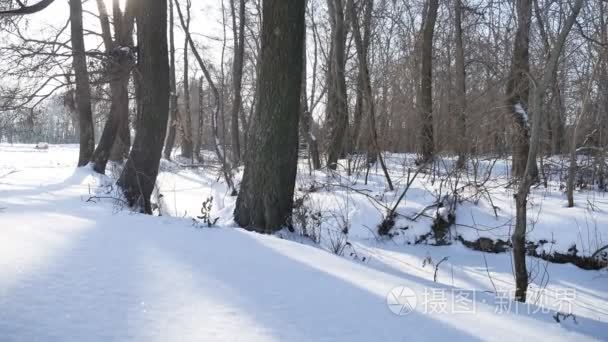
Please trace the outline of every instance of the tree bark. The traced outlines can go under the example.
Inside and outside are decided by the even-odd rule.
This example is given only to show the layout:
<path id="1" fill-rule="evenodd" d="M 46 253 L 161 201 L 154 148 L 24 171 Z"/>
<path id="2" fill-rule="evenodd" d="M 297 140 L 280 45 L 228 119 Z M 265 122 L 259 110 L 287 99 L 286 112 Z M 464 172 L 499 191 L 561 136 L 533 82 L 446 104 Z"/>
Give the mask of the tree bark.
<path id="1" fill-rule="evenodd" d="M 174 8 L 173 0 L 169 0 L 169 47 L 170 69 L 170 91 L 169 126 L 167 136 L 165 142 L 164 155 L 165 159 L 170 160 L 172 151 L 175 143 L 176 133 L 176 128 L 178 124 L 178 108 L 176 84 L 175 57 L 175 46 L 174 23 Z"/>
<path id="2" fill-rule="evenodd" d="M 192 141 L 192 118 L 190 104 L 189 73 L 188 44 L 189 44 L 188 39 L 187 36 L 184 40 L 184 55 L 183 90 L 184 94 L 183 107 L 184 109 L 182 113 L 183 115 L 181 120 L 182 128 L 182 139 L 181 143 L 182 157 L 189 159 L 192 159 L 193 142 Z M 191 0 L 186 0 L 186 13 L 185 23 L 186 25 L 185 30 L 189 31 L 191 14 L 190 16 L 191 4 Z"/>
<path id="3" fill-rule="evenodd" d="M 167 42 L 167 0 L 148 0 L 145 6 L 139 6 L 137 13 L 137 21 L 138 27 L 137 34 L 139 50 L 138 71 L 141 76 L 140 90 L 141 98 L 141 116 L 138 121 L 137 134 L 130 154 L 119 180 L 118 184 L 122 189 L 129 206 L 136 206 L 143 212 L 151 214 L 152 210 L 150 198 L 155 186 L 166 130 L 169 106 L 169 66 Z"/>
<path id="4" fill-rule="evenodd" d="M 454 0 L 454 13 L 455 49 L 455 104 L 455 111 L 458 131 L 457 134 L 458 138 L 457 155 L 458 153 L 457 167 L 461 169 L 465 167 L 468 150 L 468 136 L 466 118 L 466 77 L 463 42 L 462 21 L 462 0 Z"/>
<path id="5" fill-rule="evenodd" d="M 305 25 L 305 0 L 264 0 L 263 5 L 262 38 L 261 54 L 257 87 L 259 96 L 249 137 L 249 143 L 246 154 L 244 174 L 234 213 L 236 222 L 242 227 L 259 232 L 270 233 L 279 230 L 290 221 L 297 167 L 298 149 L 298 125 L 300 108 L 303 44 Z"/>
<path id="6" fill-rule="evenodd" d="M 239 134 L 240 134 L 239 123 L 239 114 L 242 104 L 242 96 L 241 92 L 242 88 L 243 63 L 244 55 L 244 44 L 245 22 L 246 18 L 245 13 L 245 0 L 239 0 L 239 24 L 237 29 L 236 19 L 235 0 L 230 0 L 233 27 L 234 47 L 234 51 L 232 73 L 233 89 L 234 95 L 231 116 L 231 127 L 232 155 L 233 165 L 238 165 L 240 161 L 241 152 Z"/>
<path id="7" fill-rule="evenodd" d="M 133 18 L 132 0 L 127 2 L 124 15 L 117 6 L 117 0 L 115 0 L 114 18 L 115 38 L 112 39 L 109 19 L 105 3 L 101 0 L 96 0 L 100 16 L 100 21 L 102 29 L 102 36 L 108 59 L 106 70 L 110 85 L 111 105 L 109 116 L 104 128 L 98 144 L 92 157 L 93 167 L 96 172 L 103 174 L 108 160 L 122 161 L 127 157 L 130 146 L 129 113 L 128 83 L 134 57 L 131 51 L 133 44 L 132 40 Z"/>
<path id="8" fill-rule="evenodd" d="M 331 74 L 328 80 L 328 100 L 331 104 L 328 108 L 328 118 L 327 118 L 329 134 L 328 141 L 328 159 L 327 164 L 330 169 L 336 169 L 338 160 L 344 151 L 345 145 L 345 138 L 348 127 L 348 118 L 347 97 L 345 75 L 345 69 L 346 31 L 344 21 L 344 11 L 343 0 L 328 0 L 328 4 L 330 16 L 330 20 L 332 24 L 332 46 L 329 73 Z"/>
<path id="9" fill-rule="evenodd" d="M 531 16 L 532 0 L 516 0 L 517 22 L 517 29 L 515 37 L 512 56 L 510 73 L 506 88 L 507 94 L 506 104 L 510 114 L 513 118 L 515 130 L 513 140 L 512 173 L 514 178 L 522 179 L 524 175 L 529 152 L 530 132 L 529 105 L 530 77 L 529 52 L 529 35 L 531 23 Z M 539 173 L 535 163 L 531 166 L 532 174 L 535 179 Z"/>
<path id="10" fill-rule="evenodd" d="M 554 45 L 549 54 L 549 58 L 541 78 L 537 83 L 533 93 L 532 103 L 532 119 L 530 143 L 523 180 L 519 182 L 517 194 L 515 195 L 516 203 L 516 224 L 515 229 L 512 235 L 513 255 L 515 274 L 516 289 L 515 294 L 515 300 L 525 302 L 527 293 L 528 281 L 528 274 L 525 259 L 526 248 L 525 244 L 527 220 L 527 199 L 530 191 L 530 187 L 535 179 L 536 160 L 540 142 L 540 135 L 542 120 L 542 109 L 545 93 L 548 87 L 553 84 L 559 59 L 562 49 L 567 37 L 582 6 L 583 0 L 576 0 L 571 13 L 564 24 Z"/>
<path id="11" fill-rule="evenodd" d="M 76 87 L 76 104 L 79 115 L 80 147 L 78 165 L 79 167 L 87 165 L 91 159 L 95 148 L 94 133 L 91 104 L 90 87 L 89 76 L 87 66 L 83 33 L 82 4 L 80 0 L 70 0 L 70 10 L 71 36 L 73 60 L 72 64 L 75 73 Z"/>
<path id="12" fill-rule="evenodd" d="M 419 101 L 419 114 L 422 121 L 422 125 L 420 137 L 421 159 L 422 164 L 432 160 L 435 152 L 434 141 L 433 114 L 432 79 L 433 37 L 439 4 L 438 0 L 428 0 L 428 6 L 422 29 L 421 59 L 420 78 Z"/>

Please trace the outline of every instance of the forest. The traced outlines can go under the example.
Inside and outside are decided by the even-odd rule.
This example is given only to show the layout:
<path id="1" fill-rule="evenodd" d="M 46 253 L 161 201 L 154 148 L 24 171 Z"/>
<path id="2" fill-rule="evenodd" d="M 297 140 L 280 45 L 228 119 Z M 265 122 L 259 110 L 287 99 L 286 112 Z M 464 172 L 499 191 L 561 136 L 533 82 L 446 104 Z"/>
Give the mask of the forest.
<path id="1" fill-rule="evenodd" d="M 604 0 L 0 0 L 0 265 L 0 341 L 76 340 L 295 341 L 388 341 L 444 339 L 494 341 L 506 339 L 608 340 L 608 2 Z"/>

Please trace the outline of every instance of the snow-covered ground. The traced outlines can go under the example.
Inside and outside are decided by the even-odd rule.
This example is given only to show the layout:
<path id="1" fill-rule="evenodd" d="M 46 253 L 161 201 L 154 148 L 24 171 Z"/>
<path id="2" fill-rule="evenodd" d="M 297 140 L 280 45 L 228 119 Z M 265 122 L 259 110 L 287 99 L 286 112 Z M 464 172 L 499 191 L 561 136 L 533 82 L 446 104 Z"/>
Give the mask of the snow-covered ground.
<path id="1" fill-rule="evenodd" d="M 274 236 L 261 235 L 234 228 L 231 216 L 235 198 L 228 195 L 213 166 L 184 169 L 164 160 L 159 181 L 162 217 L 152 217 L 130 212 L 114 200 L 95 198 L 110 192 L 111 179 L 96 176 L 87 168 L 76 170 L 77 146 L 52 146 L 46 151 L 35 150 L 31 145 L 0 145 L 0 341 L 130 340 L 239 341 L 387 341 L 446 339 L 467 340 L 541 339 L 554 341 L 608 340 L 608 272 L 587 271 L 570 264 L 552 264 L 536 258 L 527 259 L 533 280 L 527 305 L 513 303 L 509 297 L 514 287 L 510 253 L 484 253 L 468 249 L 453 239 L 447 247 L 417 242 L 429 229 L 437 208 L 424 209 L 457 186 L 426 174 L 417 176 L 399 208 L 394 231 L 400 233 L 391 239 L 378 237 L 376 226 L 406 186 L 410 164 L 404 155 L 387 157 L 396 190 L 388 192 L 381 172 L 371 169 L 367 185 L 363 185 L 364 174 L 314 172 L 311 176 L 304 161 L 298 176 L 298 197 L 304 196 L 296 232 L 282 231 Z M 565 198 L 555 184 L 535 189 L 529 209 L 533 225 L 528 237 L 535 242 L 547 239 L 546 250 L 566 252 L 575 243 L 580 254 L 588 255 L 608 239 L 608 200 L 596 192 L 576 193 L 577 208 L 565 209 Z M 508 240 L 513 211 L 512 194 L 499 182 L 508 165 L 498 161 L 493 170 L 498 176 L 483 187 L 491 194 L 464 201 L 457 206 L 456 224 L 449 233 L 472 240 L 481 236 Z M 213 196 L 211 216 L 220 218 L 212 229 L 194 218 L 200 215 L 202 202 Z M 301 236 L 302 222 L 314 240 Z M 464 197 L 477 193 L 468 188 L 462 190 Z M 576 317 L 556 316 L 556 311 Z"/>

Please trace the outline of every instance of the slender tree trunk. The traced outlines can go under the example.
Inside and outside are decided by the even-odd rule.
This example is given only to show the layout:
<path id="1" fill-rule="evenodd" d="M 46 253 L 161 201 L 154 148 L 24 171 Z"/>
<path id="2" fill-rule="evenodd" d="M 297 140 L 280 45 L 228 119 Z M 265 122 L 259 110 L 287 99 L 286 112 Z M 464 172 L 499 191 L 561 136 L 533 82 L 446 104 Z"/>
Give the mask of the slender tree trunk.
<path id="1" fill-rule="evenodd" d="M 193 142 L 192 141 L 192 120 L 190 99 L 189 78 L 188 39 L 187 36 L 184 41 L 184 57 L 183 86 L 184 98 L 183 103 L 184 107 L 183 116 L 181 120 L 182 126 L 182 139 L 181 143 L 182 157 L 189 159 L 192 159 Z M 190 23 L 191 0 L 186 0 L 186 18 L 185 20 L 186 26 L 185 30 L 189 31 Z"/>
<path id="2" fill-rule="evenodd" d="M 137 19 L 138 28 L 137 33 L 139 50 L 138 71 L 141 76 L 140 88 L 141 104 L 141 113 L 137 123 L 137 133 L 131 152 L 118 182 L 130 207 L 138 206 L 142 212 L 152 214 L 152 208 L 150 198 L 155 186 L 166 130 L 169 107 L 169 97 L 170 85 L 167 39 L 167 15 L 167 0 L 147 0 L 145 6 L 138 6 Z"/>
<path id="3" fill-rule="evenodd" d="M 303 50 L 302 65 L 301 106 L 300 131 L 300 135 L 305 138 L 307 143 L 309 156 L 313 169 L 317 170 L 321 168 L 321 163 L 319 154 L 318 143 L 313 131 L 313 119 L 308 107 L 307 96 L 307 69 L 306 62 L 307 64 L 306 47 L 306 29 L 304 32 L 303 44 L 304 44 Z"/>
<path id="4" fill-rule="evenodd" d="M 242 227 L 260 232 L 270 233 L 279 230 L 290 221 L 297 166 L 298 150 L 298 125 L 300 108 L 303 44 L 305 25 L 305 0 L 264 0 L 263 4 L 262 43 L 259 74 L 257 85 L 259 96 L 249 138 L 249 143 L 246 154 L 244 174 L 234 213 L 236 222 Z"/>
<path id="5" fill-rule="evenodd" d="M 359 66 L 359 72 L 361 76 L 361 81 L 364 107 L 367 115 L 370 134 L 370 150 L 367 154 L 373 156 L 372 158 L 368 157 L 368 160 L 379 158 L 379 160 L 390 190 L 393 191 L 393 185 L 379 147 L 375 118 L 375 108 L 368 63 L 368 46 L 364 46 L 364 41 L 362 37 L 359 25 L 359 21 L 353 0 L 349 0 L 349 5 L 351 18 L 350 18 L 353 28 L 353 33 Z M 371 13 L 373 9 L 373 0 L 367 0 L 366 5 L 364 23 L 365 30 L 369 32 L 369 26 L 371 26 Z"/>
<path id="6" fill-rule="evenodd" d="M 533 97 L 531 102 L 532 116 L 532 120 L 529 152 L 527 156 L 526 166 L 523 179 L 519 183 L 518 191 L 515 196 L 516 202 L 516 224 L 515 229 L 512 235 L 513 253 L 513 261 L 515 272 L 516 291 L 515 292 L 515 300 L 525 302 L 527 293 L 528 281 L 528 274 L 525 260 L 526 248 L 525 244 L 527 220 L 527 201 L 531 186 L 535 178 L 536 160 L 540 142 L 540 134 L 542 122 L 542 109 L 545 93 L 548 87 L 553 84 L 555 75 L 555 70 L 558 66 L 559 59 L 562 49 L 567 37 L 582 6 L 583 0 L 576 0 L 571 13 L 564 24 L 554 45 L 549 54 L 549 58 L 543 73 L 542 77 L 537 83 L 533 93 Z"/>
<path id="7" fill-rule="evenodd" d="M 164 157 L 169 160 L 171 159 L 171 154 L 175 143 L 176 133 L 176 128 L 178 124 L 178 108 L 176 84 L 176 73 L 175 68 L 176 64 L 175 59 L 175 47 L 174 24 L 174 7 L 173 0 L 169 0 L 169 47 L 170 69 L 170 101 L 169 126 L 164 149 Z"/>
<path id="8" fill-rule="evenodd" d="M 433 116 L 432 79 L 433 37 L 439 4 L 438 0 L 428 0 L 428 5 L 426 15 L 423 24 L 422 33 L 421 56 L 420 81 L 419 98 L 419 111 L 422 124 L 420 139 L 421 157 L 421 162 L 425 163 L 432 160 L 435 152 L 434 141 Z"/>
<path id="9" fill-rule="evenodd" d="M 239 165 L 241 152 L 239 134 L 240 134 L 239 123 L 239 114 L 242 104 L 242 96 L 241 92 L 242 84 L 243 65 L 244 53 L 244 44 L 245 22 L 246 18 L 245 13 L 245 0 L 239 0 L 239 24 L 237 29 L 235 4 L 235 0 L 230 0 L 233 26 L 234 48 L 233 66 L 232 71 L 234 97 L 231 115 L 231 127 L 232 155 L 233 165 Z"/>
<path id="10" fill-rule="evenodd" d="M 517 29 L 515 37 L 512 56 L 510 73 L 506 88 L 507 94 L 506 106 L 513 117 L 515 130 L 513 140 L 512 174 L 515 178 L 522 179 L 526 168 L 527 159 L 529 152 L 530 131 L 529 106 L 530 77 L 529 52 L 529 35 L 531 23 L 531 16 L 532 0 L 516 0 L 517 22 Z M 538 170 L 535 161 L 533 166 L 531 166 L 532 174 L 535 179 L 538 174 Z"/>
<path id="11" fill-rule="evenodd" d="M 186 38 L 189 42 L 189 46 L 197 61 L 209 85 L 209 87 L 215 99 L 214 112 L 211 117 L 212 121 L 212 130 L 214 141 L 214 147 L 217 158 L 222 164 L 222 170 L 229 189 L 231 189 L 233 195 L 236 195 L 236 189 L 233 182 L 231 170 L 231 167 L 227 161 L 225 155 L 225 150 L 220 145 L 218 133 L 218 119 L 221 109 L 221 102 L 222 98 L 209 71 L 206 66 L 196 47 L 189 31 L 186 26 L 183 14 L 180 9 L 178 0 L 175 0 L 176 7 L 181 25 L 185 32 Z"/>
<path id="12" fill-rule="evenodd" d="M 461 169 L 466 166 L 466 159 L 468 151 L 468 136 L 466 118 L 466 78 L 464 54 L 462 24 L 462 0 L 454 0 L 455 44 L 455 91 L 455 108 L 458 132 L 458 143 L 457 152 L 458 154 L 457 167 Z"/>
<path id="13" fill-rule="evenodd" d="M 79 167 L 87 165 L 93 154 L 95 146 L 94 133 L 91 104 L 90 87 L 83 34 L 82 8 L 82 4 L 80 0 L 70 0 L 70 11 L 71 33 L 73 60 L 72 64 L 75 73 L 76 87 L 76 105 L 79 115 L 80 147 L 78 165 Z"/>

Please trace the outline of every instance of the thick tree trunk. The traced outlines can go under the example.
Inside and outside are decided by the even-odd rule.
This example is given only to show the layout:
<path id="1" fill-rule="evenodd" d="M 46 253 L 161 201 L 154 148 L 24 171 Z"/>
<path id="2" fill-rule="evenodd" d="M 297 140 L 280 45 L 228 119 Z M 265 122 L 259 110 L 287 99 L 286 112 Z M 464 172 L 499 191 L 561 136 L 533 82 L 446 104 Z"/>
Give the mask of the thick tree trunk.
<path id="1" fill-rule="evenodd" d="M 246 154 L 244 174 L 234 213 L 236 222 L 243 227 L 260 232 L 270 233 L 280 229 L 289 222 L 292 208 L 298 155 L 298 126 L 300 106 L 303 45 L 304 29 L 305 0 L 264 0 L 263 5 L 262 38 L 261 54 L 257 87 L 259 96 L 249 138 L 249 143 Z"/>
<path id="2" fill-rule="evenodd" d="M 169 106 L 169 65 L 167 43 L 167 25 L 158 23 L 167 23 L 167 0 L 148 0 L 145 6 L 140 6 L 137 13 L 139 57 L 138 62 L 138 71 L 141 76 L 140 90 L 141 98 L 141 116 L 138 121 L 137 134 L 128 160 L 118 181 L 130 206 L 138 206 L 142 212 L 152 214 L 152 209 L 150 200 L 155 184 L 165 136 Z"/>
<path id="3" fill-rule="evenodd" d="M 89 76 L 88 74 L 83 33 L 82 8 L 82 4 L 80 0 L 70 0 L 70 11 L 71 33 L 73 60 L 72 64 L 75 73 L 76 89 L 75 95 L 76 99 L 76 104 L 79 116 L 80 148 L 78 166 L 84 166 L 88 164 L 93 154 L 95 146 L 94 133 L 91 104 Z"/>
<path id="4" fill-rule="evenodd" d="M 175 57 L 175 46 L 174 23 L 174 7 L 173 0 L 169 0 L 169 33 L 170 81 L 170 99 L 168 133 L 165 141 L 164 156 L 167 160 L 171 160 L 171 154 L 175 143 L 176 133 L 176 128 L 178 124 L 178 108 L 176 84 Z"/>
<path id="5" fill-rule="evenodd" d="M 435 152 L 434 141 L 433 114 L 432 81 L 432 67 L 433 45 L 433 40 L 435 25 L 439 4 L 438 0 L 428 0 L 428 5 L 426 15 L 424 19 L 422 31 L 421 56 L 420 78 L 419 101 L 419 113 L 422 125 L 419 143 L 421 151 L 421 162 L 425 163 L 432 160 Z"/>
<path id="6" fill-rule="evenodd" d="M 337 161 L 344 151 L 346 134 L 348 127 L 348 116 L 347 97 L 345 75 L 345 70 L 346 30 L 344 22 L 344 11 L 343 0 L 328 0 L 328 4 L 330 16 L 330 20 L 332 24 L 332 47 L 330 55 L 331 57 L 330 61 L 331 67 L 329 68 L 331 76 L 328 80 L 328 101 L 333 105 L 328 108 L 328 128 L 329 132 L 327 154 L 328 152 L 328 159 L 327 164 L 330 169 L 337 169 Z"/>

